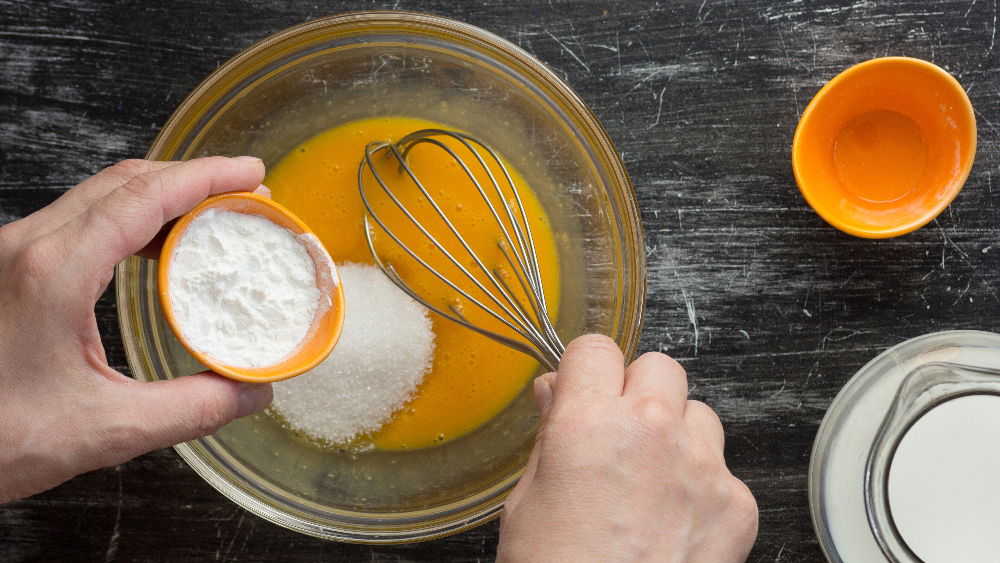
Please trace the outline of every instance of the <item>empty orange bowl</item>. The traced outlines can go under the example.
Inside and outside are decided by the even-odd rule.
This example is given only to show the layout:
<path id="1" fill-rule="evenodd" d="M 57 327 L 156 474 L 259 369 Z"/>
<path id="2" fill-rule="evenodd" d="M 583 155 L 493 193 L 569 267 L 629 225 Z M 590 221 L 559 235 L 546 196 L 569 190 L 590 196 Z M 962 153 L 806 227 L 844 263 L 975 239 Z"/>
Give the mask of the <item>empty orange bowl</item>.
<path id="1" fill-rule="evenodd" d="M 803 113 L 794 138 L 792 156 L 794 174 L 803 196 L 822 218 L 845 233 L 868 238 L 887 238 L 911 232 L 933 219 L 954 199 L 969 175 L 976 149 L 976 125 L 972 106 L 962 86 L 949 74 L 930 62 L 904 57 L 887 57 L 867 61 L 845 70 L 822 88 Z"/>
<path id="2" fill-rule="evenodd" d="M 176 247 L 193 220 L 208 209 L 214 209 L 261 216 L 289 230 L 296 235 L 312 235 L 312 231 L 287 209 L 267 198 L 244 192 L 231 192 L 210 197 L 179 219 L 169 232 L 162 249 L 157 272 L 160 303 L 167 323 L 180 343 L 200 362 L 213 371 L 239 381 L 261 383 L 283 380 L 308 371 L 324 360 L 332 351 L 340 337 L 345 315 L 343 291 L 336 268 L 316 238 L 316 245 L 304 244 L 316 267 L 316 279 L 321 298 L 329 295 L 331 307 L 318 309 L 306 336 L 300 345 L 278 363 L 261 367 L 245 367 L 228 365 L 209 356 L 192 346 L 178 326 L 171 302 L 169 283 L 169 272 Z"/>

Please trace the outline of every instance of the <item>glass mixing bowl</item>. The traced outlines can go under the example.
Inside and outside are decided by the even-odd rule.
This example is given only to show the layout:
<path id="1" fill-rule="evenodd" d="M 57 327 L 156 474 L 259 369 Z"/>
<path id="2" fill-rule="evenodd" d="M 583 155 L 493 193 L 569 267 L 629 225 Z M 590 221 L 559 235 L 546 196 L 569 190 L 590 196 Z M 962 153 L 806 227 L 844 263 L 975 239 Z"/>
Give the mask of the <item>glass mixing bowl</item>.
<path id="1" fill-rule="evenodd" d="M 181 160 L 210 155 L 254 155 L 272 167 L 293 147 L 319 133 L 351 120 L 390 115 L 428 119 L 479 137 L 512 162 L 536 192 L 556 233 L 562 282 L 557 330 L 566 342 L 584 332 L 604 333 L 616 340 L 629 360 L 634 356 L 641 327 L 646 277 L 643 233 L 633 191 L 619 159 L 600 124 L 574 92 L 543 64 L 512 44 L 475 27 L 439 17 L 403 12 L 369 12 L 339 15 L 304 23 L 259 42 L 220 67 L 182 103 L 160 133 L 148 154 L 149 159 Z M 175 447 L 195 471 L 234 502 L 270 521 L 307 534 L 345 541 L 380 543 L 430 539 L 472 527 L 498 515 L 506 497 L 524 469 L 539 424 L 530 385 L 525 385 L 518 397 L 493 419 L 469 434 L 434 447 L 399 451 L 354 451 L 320 447 L 284 428 L 268 413 L 237 420 L 211 436 Z M 156 262 L 133 257 L 118 266 L 116 284 L 120 323 L 129 363 L 136 380 L 151 381 L 183 376 L 203 369 L 179 344 L 165 324 L 157 298 Z"/>

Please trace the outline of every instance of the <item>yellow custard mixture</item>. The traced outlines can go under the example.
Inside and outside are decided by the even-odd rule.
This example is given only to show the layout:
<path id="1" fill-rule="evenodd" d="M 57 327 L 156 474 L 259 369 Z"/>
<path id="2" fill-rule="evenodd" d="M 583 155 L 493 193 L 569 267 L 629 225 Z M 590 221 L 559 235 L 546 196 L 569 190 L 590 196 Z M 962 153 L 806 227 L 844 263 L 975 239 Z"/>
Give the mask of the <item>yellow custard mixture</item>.
<path id="1" fill-rule="evenodd" d="M 414 398 L 375 435 L 366 437 L 379 449 L 423 448 L 461 436 L 488 421 L 516 397 L 538 368 L 537 361 L 432 313 L 436 346 L 432 370 L 426 375 Z M 443 127 L 428 121 L 399 117 L 354 121 L 323 133 L 298 146 L 270 171 L 265 180 L 274 200 L 288 208 L 312 228 L 336 262 L 374 263 L 364 237 L 365 208 L 358 190 L 358 172 L 366 144 L 374 140 L 396 141 L 415 130 Z M 469 244 L 490 268 L 496 267 L 514 292 L 523 295 L 497 244 L 501 232 L 475 187 L 455 160 L 441 150 L 419 146 L 406 158 L 415 174 L 442 207 Z M 475 324 L 502 332 L 502 325 L 462 299 L 402 252 L 380 229 L 375 229 L 376 249 L 416 291 L 446 311 L 451 304 Z M 549 222 L 538 201 L 516 170 L 507 165 L 524 204 L 540 266 L 549 310 L 554 322 L 559 302 L 559 262 Z M 378 172 L 440 242 L 474 273 L 475 266 L 443 224 L 434 219 L 433 211 L 395 161 L 376 161 Z M 389 204 L 378 185 L 366 174 L 366 191 L 389 228 L 449 279 L 460 279 L 457 270 Z M 487 298 L 466 281 L 459 284 L 478 298 Z M 485 174 L 476 174 L 485 188 L 490 188 Z"/>

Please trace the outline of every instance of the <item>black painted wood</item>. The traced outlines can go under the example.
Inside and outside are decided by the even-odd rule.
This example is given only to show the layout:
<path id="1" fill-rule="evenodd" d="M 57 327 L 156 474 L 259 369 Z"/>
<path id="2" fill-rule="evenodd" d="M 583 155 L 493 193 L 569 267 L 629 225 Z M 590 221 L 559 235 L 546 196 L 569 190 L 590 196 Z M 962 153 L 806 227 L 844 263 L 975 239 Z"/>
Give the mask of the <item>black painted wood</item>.
<path id="1" fill-rule="evenodd" d="M 906 339 L 939 329 L 1000 329 L 1000 230 L 992 177 L 1000 164 L 997 10 L 996 2 L 738 0 L 563 2 L 399 1 L 343 2 L 192 0 L 157 2 L 54 0 L 45 3 L 0 0 L 0 224 L 28 215 L 98 169 L 128 157 L 142 156 L 178 102 L 218 65 L 265 35 L 314 17 L 357 9 L 408 9 L 457 18 L 489 30 L 523 47 L 556 70 L 598 114 L 621 154 L 635 187 L 645 226 L 649 272 L 648 305 L 640 350 L 659 350 L 675 356 L 690 373 L 691 394 L 715 408 L 725 424 L 729 465 L 753 489 L 761 509 L 760 537 L 748 561 L 822 562 L 808 514 L 806 474 L 812 441 L 827 406 L 850 375 L 880 352 Z M 911 234 L 887 241 L 858 240 L 824 224 L 799 195 L 790 167 L 790 148 L 797 118 L 824 82 L 854 63 L 883 55 L 906 55 L 930 60 L 950 71 L 966 88 L 976 110 L 980 138 L 976 164 L 963 192 L 936 221 Z M 51 491 L 0 507 L 0 561 L 411 561 L 476 562 L 494 559 L 497 523 L 437 541 L 392 547 L 364 547 L 317 540 L 276 527 L 236 507 L 209 487 L 169 449 L 79 477 Z M 128 374 L 118 330 L 113 289 L 98 303 L 98 318 L 111 365 Z"/>

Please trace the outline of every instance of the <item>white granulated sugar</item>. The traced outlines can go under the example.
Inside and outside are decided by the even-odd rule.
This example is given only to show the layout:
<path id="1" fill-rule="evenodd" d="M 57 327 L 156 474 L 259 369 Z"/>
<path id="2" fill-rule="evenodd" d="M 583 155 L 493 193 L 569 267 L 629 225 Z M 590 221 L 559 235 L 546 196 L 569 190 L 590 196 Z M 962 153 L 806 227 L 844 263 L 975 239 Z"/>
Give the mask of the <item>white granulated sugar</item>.
<path id="1" fill-rule="evenodd" d="M 168 290 L 176 322 L 191 347 L 218 361 L 236 367 L 261 367 L 276 364 L 293 351 L 307 335 L 320 302 L 320 291 L 317 286 L 315 264 L 302 241 L 286 228 L 260 216 L 209 209 L 192 221 L 174 252 L 169 273 Z"/>
<path id="2" fill-rule="evenodd" d="M 330 443 L 344 443 L 360 435 L 376 431 L 409 400 L 431 367 L 434 348 L 434 335 L 428 312 L 395 286 L 375 267 L 347 263 L 338 267 L 345 299 L 345 323 L 337 346 L 327 359 L 317 367 L 297 377 L 273 384 L 274 396 L 272 407 L 296 430 Z"/>

